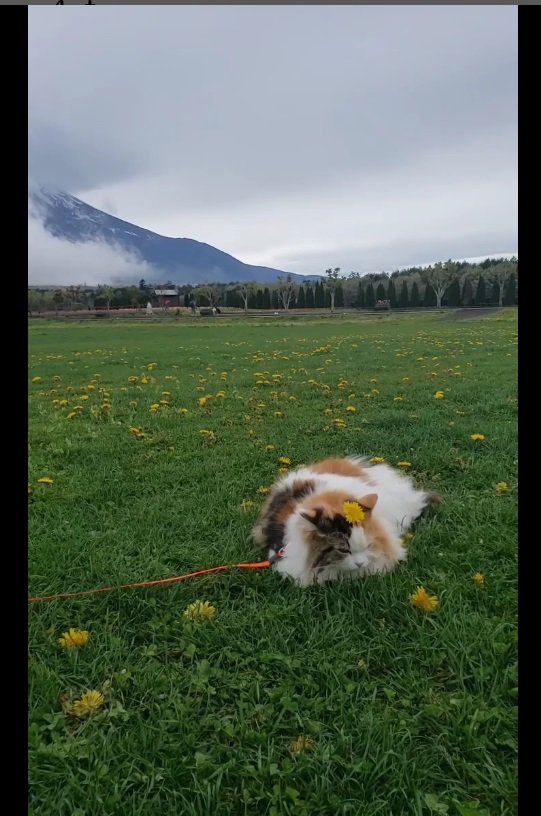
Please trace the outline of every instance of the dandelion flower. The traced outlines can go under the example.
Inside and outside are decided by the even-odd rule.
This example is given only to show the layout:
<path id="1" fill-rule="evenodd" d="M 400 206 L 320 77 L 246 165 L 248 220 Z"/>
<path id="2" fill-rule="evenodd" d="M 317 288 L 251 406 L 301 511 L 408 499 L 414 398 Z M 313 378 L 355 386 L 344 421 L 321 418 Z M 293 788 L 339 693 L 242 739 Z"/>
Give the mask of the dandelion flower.
<path id="1" fill-rule="evenodd" d="M 73 703 L 68 710 L 70 714 L 79 718 L 90 716 L 98 712 L 103 706 L 105 702 L 103 694 L 96 690 L 89 690 L 83 694 L 81 698 Z"/>
<path id="2" fill-rule="evenodd" d="M 29 497 L 31 494 L 32 496 L 33 490 L 31 483 L 28 482 L 28 493 Z"/>
<path id="3" fill-rule="evenodd" d="M 295 754 L 299 754 L 304 751 L 311 751 L 315 749 L 316 743 L 310 738 L 301 736 L 297 739 L 292 741 L 289 745 L 289 750 Z"/>
<path id="4" fill-rule="evenodd" d="M 33 382 L 31 383 L 40 383 L 41 381 L 41 377 L 39 376 L 34 376 L 31 381 Z"/>
<path id="5" fill-rule="evenodd" d="M 278 459 L 278 463 L 285 466 L 290 466 L 291 464 L 291 459 L 287 457 L 281 457 Z"/>
<path id="6" fill-rule="evenodd" d="M 190 621 L 195 622 L 210 620 L 214 618 L 216 614 L 216 608 L 207 601 L 204 602 L 200 601 L 196 601 L 187 607 L 183 613 L 183 617 Z"/>
<path id="7" fill-rule="evenodd" d="M 415 538 L 414 534 L 410 533 L 406 533 L 402 538 L 402 542 L 403 546 L 408 546 L 408 544 Z"/>
<path id="8" fill-rule="evenodd" d="M 245 511 L 254 507 L 255 503 L 251 500 L 244 499 L 241 503 L 240 507 Z"/>
<path id="9" fill-rule="evenodd" d="M 439 603 L 439 599 L 435 596 L 429 595 L 424 587 L 418 587 L 416 591 L 410 597 L 410 602 L 417 608 L 426 612 L 431 612 L 435 610 Z"/>
<path id="10" fill-rule="evenodd" d="M 370 461 L 373 464 L 379 464 L 384 462 L 385 460 L 383 457 L 375 456 L 371 458 Z"/>
<path id="11" fill-rule="evenodd" d="M 90 636 L 88 631 L 71 628 L 60 637 L 58 641 L 61 647 L 68 649 L 81 647 L 86 645 Z"/>
<path id="12" fill-rule="evenodd" d="M 189 412 L 187 408 L 180 408 L 179 411 L 180 414 L 183 415 L 187 415 Z"/>
<path id="13" fill-rule="evenodd" d="M 485 435 L 479 433 L 475 433 L 470 435 L 470 437 L 473 441 L 477 441 L 481 442 L 485 440 Z"/>
<path id="14" fill-rule="evenodd" d="M 503 481 L 496 484 L 495 488 L 498 493 L 503 493 L 507 492 L 508 488 L 508 486 L 506 482 Z"/>
<path id="15" fill-rule="evenodd" d="M 355 406 L 350 405 L 346 407 L 346 412 L 353 413 L 355 413 L 357 409 L 356 408 Z"/>
<path id="16" fill-rule="evenodd" d="M 406 461 L 401 461 L 397 463 L 399 468 L 407 469 L 411 467 L 412 465 L 410 462 Z"/>
<path id="17" fill-rule="evenodd" d="M 357 663 L 357 667 L 359 671 L 364 671 L 366 670 L 368 665 L 365 659 L 360 658 L 362 659 L 359 659 Z"/>
<path id="18" fill-rule="evenodd" d="M 473 582 L 478 586 L 483 586 L 485 583 L 485 577 L 479 572 L 475 574 L 472 577 Z"/>
<path id="19" fill-rule="evenodd" d="M 266 495 L 270 492 L 270 488 L 269 487 L 261 486 L 257 488 L 257 494 L 262 495 Z"/>
<path id="20" fill-rule="evenodd" d="M 434 399 L 439 400 L 444 398 L 444 391 L 438 390 L 434 395 Z"/>
<path id="21" fill-rule="evenodd" d="M 345 501 L 342 506 L 342 511 L 347 522 L 355 526 L 362 523 L 365 518 L 365 512 L 358 502 L 354 501 Z"/>
<path id="22" fill-rule="evenodd" d="M 265 450 L 268 452 L 270 452 L 274 450 L 276 446 L 269 444 L 265 446 Z"/>
<path id="23" fill-rule="evenodd" d="M 217 398 L 225 398 L 225 391 L 221 390 L 222 391 L 218 391 L 216 395 Z"/>
<path id="24" fill-rule="evenodd" d="M 49 477 L 45 476 L 38 479 L 37 482 L 40 484 L 48 485 L 49 486 L 53 484 L 54 480 Z"/>
<path id="25" fill-rule="evenodd" d="M 278 418 L 280 418 L 284 416 L 283 412 L 279 411 L 275 411 L 277 412 L 274 412 L 274 416 Z"/>

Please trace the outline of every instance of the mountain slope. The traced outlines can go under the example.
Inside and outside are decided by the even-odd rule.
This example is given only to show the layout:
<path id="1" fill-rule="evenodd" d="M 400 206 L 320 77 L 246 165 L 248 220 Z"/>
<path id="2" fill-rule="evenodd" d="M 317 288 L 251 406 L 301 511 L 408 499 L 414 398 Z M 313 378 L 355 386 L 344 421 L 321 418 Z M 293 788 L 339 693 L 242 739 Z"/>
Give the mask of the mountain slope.
<path id="1" fill-rule="evenodd" d="M 214 247 L 191 239 L 165 237 L 117 218 L 91 206 L 65 192 L 42 188 L 29 192 L 29 204 L 42 220 L 45 228 L 55 237 L 75 243 L 81 243 L 101 241 L 131 254 L 153 266 L 156 270 L 157 280 L 168 280 L 176 284 L 227 283 L 241 281 L 273 282 L 286 272 L 270 268 L 248 265 Z M 303 276 L 294 275 L 295 282 L 302 282 Z"/>

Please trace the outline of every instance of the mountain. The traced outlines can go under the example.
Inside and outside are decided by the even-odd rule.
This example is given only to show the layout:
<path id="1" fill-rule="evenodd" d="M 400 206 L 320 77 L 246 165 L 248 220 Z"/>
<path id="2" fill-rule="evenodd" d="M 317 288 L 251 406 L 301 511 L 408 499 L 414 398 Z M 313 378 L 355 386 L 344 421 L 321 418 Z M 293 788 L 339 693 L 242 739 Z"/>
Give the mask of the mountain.
<path id="1" fill-rule="evenodd" d="M 286 273 L 280 270 L 246 264 L 219 249 L 192 239 L 166 237 L 119 219 L 89 205 L 64 191 L 40 187 L 29 191 L 29 212 L 36 214 L 43 222 L 44 227 L 55 237 L 74 243 L 103 242 L 120 249 L 151 265 L 156 271 L 156 283 L 166 280 L 175 284 L 226 283 L 248 281 L 270 283 Z M 293 274 L 294 282 L 301 283 L 305 280 L 316 280 L 319 276 L 307 277 Z M 124 284 L 137 282 L 122 280 Z"/>

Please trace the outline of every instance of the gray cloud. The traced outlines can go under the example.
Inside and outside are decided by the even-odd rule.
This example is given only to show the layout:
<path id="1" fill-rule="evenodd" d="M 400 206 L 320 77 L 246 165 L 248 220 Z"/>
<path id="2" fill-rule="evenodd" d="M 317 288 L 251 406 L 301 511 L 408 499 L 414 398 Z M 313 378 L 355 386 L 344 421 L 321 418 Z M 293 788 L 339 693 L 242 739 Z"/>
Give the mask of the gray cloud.
<path id="1" fill-rule="evenodd" d="M 355 6 L 96 7 L 90 16 L 84 6 L 30 7 L 29 12 L 29 168 L 34 177 L 62 186 L 88 202 L 162 234 L 191 237 L 210 243 L 248 262 L 276 265 L 298 272 L 318 272 L 330 265 L 364 271 L 376 267 L 390 268 L 427 258 L 487 254 L 516 248 L 517 9 L 509 6 Z"/>

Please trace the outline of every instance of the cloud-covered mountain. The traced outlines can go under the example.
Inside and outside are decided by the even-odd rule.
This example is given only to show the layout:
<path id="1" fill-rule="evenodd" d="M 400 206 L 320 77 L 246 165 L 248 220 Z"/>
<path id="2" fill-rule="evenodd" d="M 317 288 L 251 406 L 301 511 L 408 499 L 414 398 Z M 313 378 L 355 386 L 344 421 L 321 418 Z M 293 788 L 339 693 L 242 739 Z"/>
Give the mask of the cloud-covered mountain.
<path id="1" fill-rule="evenodd" d="M 100 282 L 121 283 L 135 283 L 142 274 L 154 282 L 169 281 L 179 284 L 225 283 L 247 281 L 270 283 L 286 273 L 280 270 L 246 264 L 219 249 L 192 239 L 165 237 L 115 217 L 91 206 L 64 191 L 41 187 L 29 190 L 29 215 L 39 221 L 46 232 L 55 239 L 54 244 L 57 248 L 66 243 L 95 252 L 96 245 L 109 254 L 113 250 L 122 260 L 121 267 L 113 263 L 110 267 L 110 278 L 106 281 L 107 270 L 102 270 L 99 276 Z M 43 272 L 33 269 L 39 262 L 40 252 L 32 253 L 32 231 L 29 231 L 29 277 L 48 283 L 76 283 L 93 276 L 85 270 L 81 275 L 76 267 L 72 269 L 70 281 L 44 281 Z M 297 283 L 308 278 L 293 275 Z M 46 271 L 49 277 L 54 272 Z"/>

